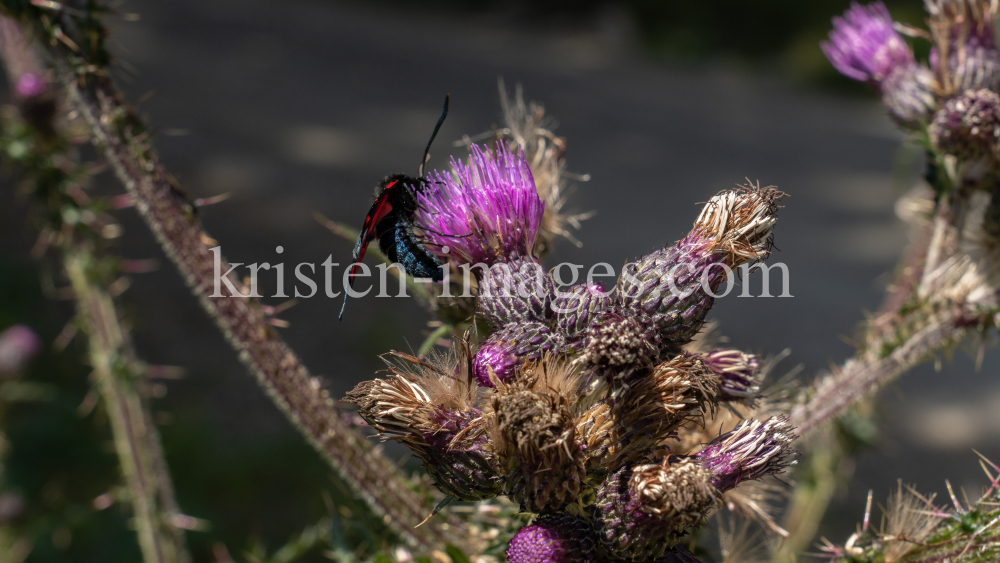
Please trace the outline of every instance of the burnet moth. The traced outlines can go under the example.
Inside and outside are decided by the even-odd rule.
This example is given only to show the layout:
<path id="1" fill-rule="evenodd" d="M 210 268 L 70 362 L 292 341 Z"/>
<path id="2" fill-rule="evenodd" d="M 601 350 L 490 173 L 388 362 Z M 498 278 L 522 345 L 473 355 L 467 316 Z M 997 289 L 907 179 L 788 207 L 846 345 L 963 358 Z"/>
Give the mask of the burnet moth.
<path id="1" fill-rule="evenodd" d="M 392 263 L 399 263 L 407 273 L 414 277 L 439 281 L 443 280 L 442 262 L 424 248 L 413 232 L 413 228 L 422 228 L 413 221 L 419 205 L 415 194 L 426 188 L 428 182 L 423 177 L 424 167 L 429 158 L 430 148 L 447 115 L 449 107 L 449 96 L 446 95 L 443 109 L 425 149 L 418 171 L 418 177 L 414 178 L 403 174 L 391 174 L 382 179 L 375 190 L 375 200 L 367 214 L 353 251 L 353 260 L 348 277 L 349 286 L 353 289 L 356 276 L 368 245 L 372 240 L 377 239 L 380 249 Z M 339 318 L 342 319 L 348 296 L 346 292 Z"/>

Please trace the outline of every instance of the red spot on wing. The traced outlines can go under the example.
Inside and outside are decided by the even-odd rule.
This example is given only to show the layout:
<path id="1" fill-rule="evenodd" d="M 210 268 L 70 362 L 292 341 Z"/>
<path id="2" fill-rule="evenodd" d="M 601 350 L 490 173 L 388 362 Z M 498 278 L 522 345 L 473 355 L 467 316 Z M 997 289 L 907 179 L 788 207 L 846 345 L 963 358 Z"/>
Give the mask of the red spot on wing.
<path id="1" fill-rule="evenodd" d="M 392 204 L 388 200 L 388 190 L 398 183 L 398 181 L 393 181 L 387 185 L 373 204 L 366 217 L 354 249 L 353 258 L 354 259 L 349 274 L 349 285 L 353 288 L 355 277 L 360 269 L 359 265 L 363 260 L 368 244 L 376 237 L 375 226 L 393 210 Z"/>

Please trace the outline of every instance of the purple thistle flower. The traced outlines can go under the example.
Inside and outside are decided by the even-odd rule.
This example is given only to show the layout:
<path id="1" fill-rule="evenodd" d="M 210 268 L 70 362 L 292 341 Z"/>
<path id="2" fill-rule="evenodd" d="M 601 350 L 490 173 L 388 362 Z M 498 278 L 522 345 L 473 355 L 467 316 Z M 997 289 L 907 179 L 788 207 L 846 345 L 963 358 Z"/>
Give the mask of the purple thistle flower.
<path id="1" fill-rule="evenodd" d="M 531 524 L 520 529 L 510 541 L 506 555 L 510 563 L 581 563 L 593 561 L 596 556 L 596 536 L 589 523 L 583 518 L 567 513 L 557 513 L 540 517 Z"/>
<path id="2" fill-rule="evenodd" d="M 769 475 L 783 472 L 787 467 L 796 463 L 795 458 L 799 453 L 790 447 L 791 442 L 797 437 L 786 416 L 777 416 L 762 422 L 751 419 L 745 420 L 732 431 L 721 435 L 695 455 L 696 462 L 713 474 L 711 481 L 713 486 L 724 492 L 733 489 L 743 481 L 759 479 Z"/>
<path id="3" fill-rule="evenodd" d="M 864 7 L 854 2 L 842 17 L 833 18 L 833 29 L 829 35 L 829 41 L 821 44 L 821 48 L 833 66 L 844 75 L 855 80 L 872 82 L 879 84 L 897 67 L 915 65 L 912 51 L 893 26 L 893 21 L 883 2 L 876 2 Z"/>
<path id="4" fill-rule="evenodd" d="M 496 153 L 491 153 L 488 147 L 471 146 L 470 165 L 452 158 L 453 173 L 449 174 L 434 171 L 429 175 L 427 187 L 418 194 L 417 198 L 421 208 L 417 213 L 417 223 L 427 229 L 426 236 L 432 243 L 449 247 L 449 255 L 462 263 L 491 265 L 502 258 L 530 257 L 545 205 L 538 195 L 530 169 L 521 150 L 514 153 L 504 143 L 498 143 Z"/>

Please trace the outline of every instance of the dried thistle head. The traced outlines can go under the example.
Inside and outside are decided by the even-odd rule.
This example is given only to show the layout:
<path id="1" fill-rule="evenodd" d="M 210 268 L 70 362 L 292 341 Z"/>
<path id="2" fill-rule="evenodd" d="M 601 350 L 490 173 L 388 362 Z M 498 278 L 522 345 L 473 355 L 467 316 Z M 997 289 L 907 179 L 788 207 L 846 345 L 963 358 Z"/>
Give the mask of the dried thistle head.
<path id="1" fill-rule="evenodd" d="M 636 370 L 650 367 L 657 358 L 658 350 L 650 340 L 647 328 L 632 316 L 611 312 L 607 312 L 592 320 L 582 341 L 582 350 L 575 361 L 578 365 L 595 368 L 607 379 L 619 379 L 628 377 Z"/>
<path id="2" fill-rule="evenodd" d="M 783 472 L 787 467 L 796 463 L 795 458 L 799 453 L 789 445 L 797 437 L 786 416 L 777 416 L 762 422 L 751 419 L 745 420 L 732 431 L 718 437 L 694 456 L 698 463 L 711 472 L 713 485 L 721 491 L 729 491 L 744 481 L 760 479 L 765 476 Z"/>
<path id="3" fill-rule="evenodd" d="M 711 485 L 709 472 L 690 459 L 674 456 L 655 463 L 624 467 L 609 476 L 597 490 L 597 499 L 593 517 L 598 534 L 609 554 L 615 558 L 639 561 L 651 561 L 662 556 L 675 545 L 686 528 L 699 524 L 722 499 L 722 493 Z"/>
<path id="4" fill-rule="evenodd" d="M 505 126 L 497 135 L 505 141 L 519 146 L 523 151 L 534 178 L 539 197 L 546 203 L 534 247 L 534 254 L 541 258 L 549 253 L 556 237 L 563 237 L 578 246 L 582 245 L 568 229 L 569 225 L 579 230 L 581 221 L 589 217 L 589 213 L 571 215 L 564 212 L 567 188 L 565 165 L 566 139 L 553 134 L 554 120 L 546 116 L 543 106 L 534 102 L 526 103 L 520 85 L 516 85 L 513 97 L 509 97 L 501 79 L 499 87 Z"/>
<path id="5" fill-rule="evenodd" d="M 923 499 L 899 481 L 896 491 L 890 495 L 887 507 L 883 509 L 883 516 L 880 534 L 883 542 L 886 563 L 893 563 L 900 560 L 924 541 L 935 528 L 942 518 L 936 514 L 937 511 L 931 503 L 931 499 Z"/>
<path id="6" fill-rule="evenodd" d="M 547 359 L 518 373 L 510 384 L 498 381 L 496 391 L 491 398 L 492 411 L 491 442 L 504 466 L 507 477 L 505 493 L 527 510 L 534 512 L 546 512 L 558 510 L 576 500 L 586 480 L 583 445 L 577 432 L 573 403 L 577 397 L 574 391 L 579 381 L 568 364 Z"/>
<path id="7" fill-rule="evenodd" d="M 925 5 L 930 16 L 928 21 L 934 45 L 930 55 L 930 63 L 935 72 L 939 96 L 950 97 L 966 90 L 987 88 L 993 90 L 1000 86 L 1000 53 L 997 52 L 993 24 L 998 8 L 997 0 L 925 0 Z"/>
<path id="8" fill-rule="evenodd" d="M 611 401 L 611 413 L 615 424 L 611 440 L 613 445 L 603 462 L 605 467 L 612 468 L 642 460 L 661 447 L 682 425 L 704 421 L 705 414 L 714 414 L 717 408 L 719 392 L 719 377 L 705 366 L 704 362 L 696 356 L 681 354 L 642 374 L 638 374 L 614 391 Z"/>
<path id="9" fill-rule="evenodd" d="M 497 460 L 485 435 L 486 423 L 481 411 L 475 407 L 477 388 L 471 380 L 467 346 L 463 344 L 464 352 L 459 357 L 439 358 L 439 363 L 433 363 L 396 351 L 385 356 L 390 368 L 388 377 L 360 383 L 345 398 L 358 405 L 360 415 L 384 440 L 391 439 L 406 445 L 419 457 L 438 488 L 444 493 L 462 500 L 478 500 L 495 497 L 503 488 Z"/>
<path id="10" fill-rule="evenodd" d="M 749 182 L 735 189 L 724 191 L 709 200 L 696 221 L 691 233 L 707 241 L 712 252 L 721 252 L 727 256 L 726 262 L 731 268 L 741 264 L 765 259 L 770 253 L 773 242 L 772 229 L 777 220 L 778 201 L 788 195 L 771 186 L 761 188 Z"/>

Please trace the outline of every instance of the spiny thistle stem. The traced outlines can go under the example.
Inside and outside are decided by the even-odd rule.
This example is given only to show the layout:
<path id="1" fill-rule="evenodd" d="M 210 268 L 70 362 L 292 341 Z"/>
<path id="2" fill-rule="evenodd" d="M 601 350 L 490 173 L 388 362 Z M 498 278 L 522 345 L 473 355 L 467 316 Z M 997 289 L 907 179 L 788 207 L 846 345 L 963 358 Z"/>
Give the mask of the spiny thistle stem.
<path id="1" fill-rule="evenodd" d="M 881 357 L 872 350 L 846 362 L 831 376 L 819 382 L 815 393 L 803 404 L 795 406 L 790 413 L 791 424 L 798 426 L 800 434 L 805 435 L 843 413 L 847 408 L 901 374 L 938 352 L 959 342 L 967 336 L 967 329 L 960 328 L 969 316 L 967 312 L 956 310 L 932 320 L 915 332 L 907 340 L 900 344 L 886 357 Z"/>
<path id="2" fill-rule="evenodd" d="M 120 466 L 129 492 L 139 544 L 145 563 L 184 563 L 191 561 L 184 544 L 183 531 L 172 523 L 174 518 L 179 515 L 169 478 L 162 475 L 163 464 L 159 434 L 139 393 L 131 382 L 137 375 L 129 366 L 130 347 L 118 321 L 118 314 L 111 296 L 104 290 L 93 283 L 87 271 L 91 257 L 86 251 L 74 250 L 65 256 L 65 267 L 76 297 L 78 313 L 88 335 L 88 355 L 94 369 L 93 377 L 109 419 Z"/>
<path id="3" fill-rule="evenodd" d="M 435 519 L 414 530 L 429 510 L 392 462 L 375 451 L 365 438 L 346 425 L 318 378 L 313 377 L 272 328 L 263 312 L 248 300 L 236 298 L 214 298 L 214 255 L 205 241 L 211 240 L 194 220 L 181 191 L 164 169 L 151 145 L 148 130 L 127 105 L 106 71 L 108 56 L 102 45 L 106 32 L 94 13 L 88 12 L 77 21 L 91 36 L 85 41 L 68 42 L 58 38 L 66 36 L 45 11 L 33 6 L 5 4 L 4 9 L 32 30 L 54 67 L 57 78 L 68 86 L 70 101 L 91 128 L 91 136 L 136 203 L 137 209 L 202 306 L 214 320 L 272 400 L 349 485 L 359 494 L 390 528 L 408 543 L 433 550 L 447 544 L 465 546 L 465 537 L 458 532 L 457 521 L 446 525 Z M 82 44 L 92 51 L 85 55 L 79 49 Z M 228 271 L 228 263 L 221 259 L 223 271 Z"/>

